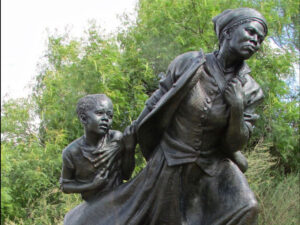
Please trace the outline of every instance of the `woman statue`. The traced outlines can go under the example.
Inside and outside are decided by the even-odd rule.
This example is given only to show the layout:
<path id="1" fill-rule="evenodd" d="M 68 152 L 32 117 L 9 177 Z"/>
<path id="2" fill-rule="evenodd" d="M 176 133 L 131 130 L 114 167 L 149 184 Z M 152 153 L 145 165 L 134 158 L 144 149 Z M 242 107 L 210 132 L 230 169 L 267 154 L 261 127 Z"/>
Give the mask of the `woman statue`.
<path id="1" fill-rule="evenodd" d="M 254 109 L 263 99 L 262 90 L 249 74 L 250 70 L 244 61 L 250 58 L 259 48 L 267 33 L 267 26 L 265 18 L 256 10 L 248 8 L 241 8 L 232 10 L 226 10 L 213 19 L 216 34 L 219 40 L 219 50 L 209 54 L 205 54 L 201 51 L 188 52 L 177 57 L 169 65 L 165 79 L 161 81 L 159 87 L 149 99 L 143 111 L 137 120 L 124 131 L 124 139 L 127 150 L 132 151 L 138 142 L 148 164 L 135 178 L 111 191 L 100 196 L 92 202 L 84 203 L 71 211 L 65 218 L 65 224 L 98 225 L 233 225 L 248 225 L 256 224 L 258 209 L 257 201 L 242 172 L 246 169 L 247 163 L 240 151 L 247 142 L 251 134 L 254 123 L 258 116 L 254 113 Z"/>

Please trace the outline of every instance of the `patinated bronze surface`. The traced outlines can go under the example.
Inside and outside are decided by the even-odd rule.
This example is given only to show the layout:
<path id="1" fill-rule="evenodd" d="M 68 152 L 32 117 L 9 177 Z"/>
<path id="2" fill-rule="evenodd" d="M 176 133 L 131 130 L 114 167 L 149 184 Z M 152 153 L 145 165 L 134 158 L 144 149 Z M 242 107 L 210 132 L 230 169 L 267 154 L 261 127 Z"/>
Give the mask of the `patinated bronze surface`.
<path id="1" fill-rule="evenodd" d="M 62 173 L 60 181 L 62 191 L 65 193 L 81 193 L 82 198 L 86 201 L 90 201 L 97 196 L 122 184 L 124 179 L 129 179 L 134 167 L 134 154 L 125 151 L 123 141 L 123 136 L 121 132 L 110 129 L 112 123 L 113 111 L 113 106 L 111 101 L 105 94 L 99 94 L 95 95 L 88 95 L 79 100 L 77 107 L 77 113 L 80 120 L 84 127 L 84 136 L 74 141 L 64 149 L 62 154 L 63 162 Z"/>
<path id="2" fill-rule="evenodd" d="M 202 51 L 188 52 L 177 57 L 171 62 L 167 70 L 165 79 L 161 80 L 159 87 L 151 97 L 147 100 L 145 108 L 138 118 L 124 132 L 125 149 L 130 152 L 139 144 L 144 156 L 147 160 L 147 165 L 137 177 L 107 193 L 88 202 L 81 204 L 66 215 L 64 224 L 89 225 L 197 225 L 245 225 L 256 224 L 258 209 L 257 202 L 242 172 L 247 169 L 247 161 L 240 151 L 247 142 L 253 129 L 254 122 L 259 117 L 254 113 L 255 108 L 263 99 L 262 90 L 249 74 L 250 70 L 245 61 L 257 51 L 267 34 L 267 27 L 265 18 L 255 10 L 246 8 L 227 10 L 217 16 L 213 19 L 216 33 L 219 39 L 219 50 L 205 55 Z"/>

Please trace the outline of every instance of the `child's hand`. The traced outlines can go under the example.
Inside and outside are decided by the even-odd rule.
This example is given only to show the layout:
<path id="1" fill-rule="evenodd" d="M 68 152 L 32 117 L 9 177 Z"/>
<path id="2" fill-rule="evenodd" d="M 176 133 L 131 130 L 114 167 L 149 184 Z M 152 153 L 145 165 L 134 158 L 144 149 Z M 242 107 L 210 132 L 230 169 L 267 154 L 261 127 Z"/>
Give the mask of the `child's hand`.
<path id="1" fill-rule="evenodd" d="M 107 170 L 104 174 L 101 172 L 96 175 L 93 181 L 93 186 L 96 188 L 98 188 L 106 184 L 107 184 L 108 171 Z"/>

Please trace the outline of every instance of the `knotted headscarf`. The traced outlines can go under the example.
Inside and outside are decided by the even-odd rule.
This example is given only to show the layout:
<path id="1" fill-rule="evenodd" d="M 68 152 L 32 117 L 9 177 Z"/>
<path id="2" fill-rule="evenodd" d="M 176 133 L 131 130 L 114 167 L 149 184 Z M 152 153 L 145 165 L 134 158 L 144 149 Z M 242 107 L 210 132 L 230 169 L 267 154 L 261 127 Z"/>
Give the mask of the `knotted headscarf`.
<path id="1" fill-rule="evenodd" d="M 257 11 L 251 8 L 240 8 L 236 9 L 229 9 L 224 11 L 215 17 L 213 18 L 214 28 L 219 41 L 222 35 L 222 33 L 231 28 L 238 25 L 248 22 L 252 21 L 256 21 L 258 22 L 264 27 L 265 35 L 267 35 L 267 31 L 268 32 L 266 19 Z"/>

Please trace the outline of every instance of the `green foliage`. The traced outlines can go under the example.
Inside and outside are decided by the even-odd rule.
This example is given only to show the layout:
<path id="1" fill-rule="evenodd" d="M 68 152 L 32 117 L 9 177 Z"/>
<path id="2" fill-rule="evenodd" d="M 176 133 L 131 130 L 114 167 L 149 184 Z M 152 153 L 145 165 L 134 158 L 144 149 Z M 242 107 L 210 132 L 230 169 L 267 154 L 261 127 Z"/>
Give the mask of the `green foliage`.
<path id="1" fill-rule="evenodd" d="M 82 202 L 80 195 L 71 194 L 67 195 L 63 194 L 59 189 L 55 188 L 54 189 L 50 189 L 44 192 L 42 196 L 36 199 L 30 204 L 27 207 L 31 209 L 29 212 L 27 217 L 20 218 L 16 218 L 13 220 L 8 220 L 10 219 L 5 220 L 5 224 L 12 225 L 34 225 L 32 224 L 41 225 L 63 225 L 63 221 L 65 214 L 77 205 Z"/>
<path id="2" fill-rule="evenodd" d="M 8 176 L 5 176 L 1 175 L 1 209 L 2 215 L 13 215 L 14 210 L 13 201 L 12 191 L 9 185 L 10 185 L 10 181 Z M 10 173 L 12 169 L 12 165 L 9 163 L 10 159 L 10 152 L 7 152 L 7 148 L 3 145 L 1 148 L 1 174 L 8 174 Z M 4 221 L 4 217 L 1 217 L 1 223 L 2 225 Z"/>
<path id="3" fill-rule="evenodd" d="M 140 82 L 133 82 L 130 71 L 130 67 L 126 65 L 126 60 L 122 55 L 113 38 L 105 38 L 100 35 L 100 29 L 92 23 L 87 32 L 87 38 L 79 40 L 70 39 L 67 34 L 49 36 L 48 49 L 45 62 L 41 67 L 33 95 L 33 101 L 29 99 L 11 100 L 3 104 L 1 114 L 2 118 L 1 137 L 3 151 L 2 168 L 5 173 L 2 179 L 2 199 L 3 219 L 21 218 L 33 213 L 35 209 L 30 207 L 38 207 L 34 204 L 46 190 L 57 188 L 61 169 L 61 152 L 69 143 L 83 134 L 83 130 L 77 117 L 75 110 L 78 99 L 84 95 L 96 93 L 105 93 L 111 98 L 114 104 L 114 120 L 113 129 L 122 130 L 136 118 L 141 110 L 147 97 Z M 34 127 L 36 121 L 34 117 L 35 111 L 41 120 L 38 133 Z M 143 163 L 141 155 L 138 155 L 137 162 Z M 136 165 L 141 168 L 140 164 Z"/>
<path id="4" fill-rule="evenodd" d="M 266 43 L 261 52 L 254 57 L 249 61 L 249 65 L 253 71 L 252 75 L 255 79 L 260 84 L 264 91 L 265 96 L 265 100 L 258 110 L 257 110 L 261 116 L 256 125 L 257 125 L 255 132 L 249 145 L 250 149 L 263 136 L 267 142 L 272 142 L 273 144 L 272 148 L 270 148 L 272 154 L 277 156 L 280 160 L 280 164 L 288 171 L 299 169 L 300 157 L 298 134 L 299 128 L 299 108 L 298 99 L 296 99 L 291 95 L 290 88 L 285 81 L 290 77 L 293 77 L 295 72 L 293 66 L 296 61 L 295 54 L 281 49 L 272 49 Z"/>
<path id="5" fill-rule="evenodd" d="M 261 206 L 260 224 L 296 224 L 296 214 L 299 209 L 295 207 L 299 194 L 299 185 L 298 178 L 300 157 L 298 141 L 299 121 L 299 110 L 298 93 L 291 92 L 288 82 L 295 76 L 294 65 L 297 61 L 299 46 L 299 2 L 292 0 L 250 0 L 221 1 L 205 0 L 140 0 L 137 9 L 138 16 L 134 22 L 124 17 L 124 28 L 113 37 L 104 36 L 102 30 L 94 24 L 90 25 L 83 39 L 70 38 L 68 33 L 49 35 L 47 52 L 39 73 L 32 98 L 6 101 L 1 105 L 1 224 L 62 224 L 64 214 L 81 201 L 79 195 L 64 195 L 58 190 L 61 167 L 61 152 L 69 143 L 83 134 L 83 130 L 75 112 L 76 104 L 79 98 L 87 94 L 106 93 L 114 102 L 114 118 L 113 129 L 123 131 L 141 112 L 146 99 L 157 87 L 160 72 L 166 71 L 167 66 L 174 57 L 187 51 L 203 49 L 206 53 L 218 49 L 217 40 L 214 33 L 211 19 L 226 8 L 249 7 L 258 9 L 266 18 L 269 24 L 269 38 L 264 42 L 262 50 L 248 61 L 252 70 L 251 74 L 264 90 L 266 101 L 257 109 L 261 117 L 257 124 L 246 152 L 249 162 L 249 170 L 246 175 L 252 188 L 257 195 Z M 136 166 L 133 177 L 144 167 L 145 161 L 137 147 L 136 154 Z M 271 40 L 275 41 L 281 48 L 273 48 Z M 39 129 L 35 127 L 40 119 Z"/>
<path id="6" fill-rule="evenodd" d="M 35 97 L 38 107 L 38 112 L 41 117 L 41 124 L 40 131 L 43 136 L 43 142 L 54 136 L 52 132 L 60 132 L 67 137 L 67 143 L 82 135 L 82 128 L 77 118 L 75 110 L 78 99 L 84 95 L 98 93 L 104 93 L 110 97 L 114 104 L 114 123 L 113 128 L 121 130 L 131 123 L 138 113 L 135 109 L 141 110 L 143 103 L 146 98 L 141 85 L 131 82 L 130 75 L 122 65 L 123 60 L 116 44 L 113 39 L 105 39 L 100 34 L 100 30 L 95 25 L 91 25 L 88 31 L 88 35 L 87 40 L 76 41 L 68 39 L 67 35 L 59 36 L 50 36 L 47 57 L 49 59 L 48 63 L 38 78 L 38 82 L 36 88 Z M 126 67 L 129 71 L 131 67 Z"/>
<path id="7" fill-rule="evenodd" d="M 36 127 L 34 123 L 34 106 L 32 102 L 28 102 L 28 99 L 20 99 L 16 100 L 12 100 L 4 101 L 1 105 L 1 142 L 11 142 L 15 144 L 19 144 L 29 139 L 28 138 L 33 136 L 34 131 Z"/>
<path id="8" fill-rule="evenodd" d="M 53 158 L 48 161 L 43 161 L 50 158 L 48 152 L 44 151 L 34 131 L 33 126 L 34 119 L 32 116 L 32 109 L 33 105 L 29 100 L 29 104 L 25 99 L 21 99 L 17 100 L 11 100 L 3 103 L 1 114 L 3 126 L 1 126 L 1 167 L 2 171 L 1 182 L 1 195 L 3 198 L 1 204 L 1 208 L 3 213 L 1 219 L 10 218 L 26 216 L 27 211 L 26 206 L 35 199 L 41 196 L 44 191 L 56 182 L 49 175 L 47 164 L 52 164 Z M 55 168 L 60 165 L 54 165 Z"/>
<path id="9" fill-rule="evenodd" d="M 253 148 L 261 137 L 264 137 L 265 141 L 273 143 L 272 154 L 280 158 L 280 165 L 284 167 L 286 171 L 294 171 L 299 170 L 300 154 L 298 142 L 299 118 L 299 105 L 286 81 L 295 77 L 294 64 L 298 62 L 298 53 L 294 48 L 299 30 L 299 21 L 294 19 L 299 17 L 299 2 L 294 0 L 285 1 L 273 0 L 262 1 L 258 0 L 249 1 L 241 0 L 232 1 L 194 0 L 176 0 L 152 1 L 140 0 L 138 7 L 138 17 L 127 29 L 122 31 L 118 37 L 124 54 L 133 55 L 154 71 L 147 78 L 139 76 L 139 80 L 144 78 L 147 94 L 151 94 L 157 86 L 159 72 L 165 71 L 170 61 L 178 55 L 187 51 L 203 49 L 205 53 L 218 49 L 217 42 L 213 29 L 212 18 L 219 13 L 228 8 L 249 7 L 258 9 L 266 18 L 268 22 L 269 32 L 268 37 L 260 51 L 248 61 L 252 70 L 251 74 L 261 86 L 265 94 L 265 100 L 258 110 L 261 117 L 251 141 L 247 149 Z M 284 44 L 284 48 L 274 48 L 271 40 Z M 130 69 L 143 72 L 132 63 Z M 287 37 L 286 30 L 292 30 Z"/>
<path id="10" fill-rule="evenodd" d="M 140 0 L 138 7 L 138 17 L 132 25 L 121 33 L 119 37 L 123 47 L 128 50 L 129 45 L 131 52 L 134 47 L 140 59 L 146 59 L 153 69 L 155 74 L 166 70 L 167 66 L 174 57 L 187 51 L 199 50 L 201 48 L 206 52 L 210 52 L 217 49 L 217 40 L 213 28 L 212 18 L 224 10 L 229 8 L 250 7 L 258 9 L 267 19 L 269 26 L 269 33 L 272 39 L 277 38 L 282 38 L 286 27 L 292 24 L 293 18 L 299 15 L 299 5 L 298 1 L 292 0 L 287 1 L 273 0 L 262 1 L 258 0 L 252 1 L 239 0 L 233 1 L 224 0 L 220 1 L 206 0 L 201 0 L 197 1 L 193 0 L 174 0 L 154 1 Z M 300 31 L 296 24 L 294 29 L 290 35 L 295 34 Z M 128 19 L 124 22 L 128 25 Z M 289 38 L 284 42 L 288 42 Z"/>
<path id="11" fill-rule="evenodd" d="M 273 181 L 277 174 L 274 172 L 273 168 L 275 168 L 278 163 L 278 159 L 270 154 L 270 148 L 272 147 L 272 143 L 267 143 L 261 138 L 256 146 L 255 146 L 251 152 L 246 152 L 246 156 L 248 161 L 248 166 L 249 168 L 245 174 L 249 183 L 250 183 L 252 188 L 255 192 L 256 194 L 256 190 L 259 190 L 265 186 L 271 185 L 269 184 L 273 182 Z"/>
<path id="12" fill-rule="evenodd" d="M 299 224 L 299 215 L 300 207 L 299 203 L 300 199 L 299 186 L 299 174 L 293 174 L 293 173 L 281 179 L 273 181 L 272 183 L 261 188 L 257 193 L 259 199 L 261 211 L 259 217 L 259 224 L 264 225 L 264 224 L 271 225 L 276 225 L 280 224 L 289 225 L 294 225 Z"/>
<path id="13" fill-rule="evenodd" d="M 299 173 L 292 173 L 286 176 L 278 170 L 274 170 L 278 162 L 277 158 L 271 155 L 269 150 L 272 145 L 271 143 L 265 143 L 263 139 L 261 139 L 252 152 L 248 152 L 247 156 L 249 164 L 249 168 L 246 174 L 247 179 L 259 202 L 260 211 L 259 218 L 259 224 L 264 225 L 276 225 L 280 224 L 291 225 L 299 224 L 299 215 L 300 207 L 299 203 L 300 199 Z"/>

